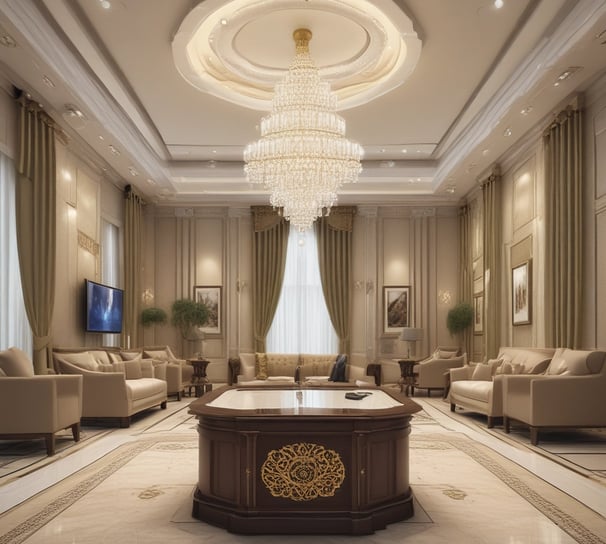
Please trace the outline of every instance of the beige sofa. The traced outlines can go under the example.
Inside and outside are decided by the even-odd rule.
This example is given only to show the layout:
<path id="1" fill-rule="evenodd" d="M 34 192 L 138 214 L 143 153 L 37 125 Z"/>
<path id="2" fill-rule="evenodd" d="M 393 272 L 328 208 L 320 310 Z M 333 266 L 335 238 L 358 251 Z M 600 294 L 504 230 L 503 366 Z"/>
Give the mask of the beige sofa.
<path id="1" fill-rule="evenodd" d="M 450 370 L 450 389 L 448 397 L 451 411 L 454 412 L 457 406 L 470 411 L 487 415 L 487 427 L 492 428 L 503 416 L 503 372 L 513 374 L 536 375 L 545 371 L 555 351 L 551 348 L 537 348 L 501 347 L 496 358 L 485 363 L 472 363 L 463 367 Z"/>
<path id="2" fill-rule="evenodd" d="M 16 348 L 12 348 L 0 352 L 0 440 L 14 439 L 18 440 L 44 438 L 48 456 L 55 454 L 55 433 L 64 429 L 71 429 L 73 438 L 77 442 L 80 438 L 80 422 L 82 414 L 82 376 L 34 375 L 32 363 L 24 352 Z"/>
<path id="3" fill-rule="evenodd" d="M 321 386 L 328 385 L 333 386 L 341 384 L 348 385 L 375 386 L 374 376 L 368 377 L 366 368 L 344 362 L 343 381 L 331 381 L 330 378 L 338 356 L 333 354 L 329 355 L 319 354 L 288 354 L 270 353 L 264 354 L 242 353 L 236 358 L 231 358 L 228 363 L 229 369 L 229 385 L 235 384 L 248 386 L 259 385 L 298 385 Z"/>
<path id="4" fill-rule="evenodd" d="M 167 382 L 159 376 L 165 375 L 166 363 L 154 365 L 151 359 L 120 360 L 120 355 L 112 350 L 80 348 L 54 348 L 53 355 L 55 370 L 61 374 L 81 375 L 83 380 L 82 407 L 82 418 L 117 419 L 121 427 L 128 427 L 132 415 L 147 409 L 158 406 L 165 410 L 167 399 Z"/>
<path id="5" fill-rule="evenodd" d="M 512 419 L 529 426 L 531 443 L 535 445 L 539 442 L 539 430 L 554 428 L 606 427 L 606 351 L 590 351 L 559 348 L 555 352 L 544 375 L 504 375 L 503 380 L 504 424 L 505 432 L 509 433 Z"/>

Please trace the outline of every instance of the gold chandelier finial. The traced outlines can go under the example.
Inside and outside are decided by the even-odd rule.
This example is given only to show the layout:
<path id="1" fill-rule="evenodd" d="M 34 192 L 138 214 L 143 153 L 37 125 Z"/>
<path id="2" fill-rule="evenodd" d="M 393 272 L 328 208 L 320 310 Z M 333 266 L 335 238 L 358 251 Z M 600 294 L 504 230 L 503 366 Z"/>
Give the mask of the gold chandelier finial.
<path id="1" fill-rule="evenodd" d="M 293 33 L 293 38 L 295 42 L 296 47 L 303 47 L 307 49 L 310 41 L 312 37 L 312 33 L 309 29 L 303 28 L 298 28 Z"/>

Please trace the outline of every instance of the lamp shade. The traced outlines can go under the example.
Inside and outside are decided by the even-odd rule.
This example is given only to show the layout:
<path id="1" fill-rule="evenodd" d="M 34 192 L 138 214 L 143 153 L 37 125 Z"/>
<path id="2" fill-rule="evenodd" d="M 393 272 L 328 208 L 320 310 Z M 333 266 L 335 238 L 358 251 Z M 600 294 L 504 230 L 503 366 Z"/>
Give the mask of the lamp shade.
<path id="1" fill-rule="evenodd" d="M 403 341 L 415 342 L 421 340 L 423 337 L 423 329 L 420 328 L 404 327 L 400 335 L 399 339 Z"/>

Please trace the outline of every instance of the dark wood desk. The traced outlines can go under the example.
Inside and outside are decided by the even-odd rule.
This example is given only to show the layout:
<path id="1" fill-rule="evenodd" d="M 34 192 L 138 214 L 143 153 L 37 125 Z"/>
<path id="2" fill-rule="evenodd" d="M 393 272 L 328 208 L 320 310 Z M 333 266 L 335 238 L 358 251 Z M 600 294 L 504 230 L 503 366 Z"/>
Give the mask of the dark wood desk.
<path id="1" fill-rule="evenodd" d="M 401 393 L 369 388 L 372 393 L 362 400 L 346 400 L 347 389 L 256 387 L 222 388 L 205 395 L 191 403 L 190 412 L 198 418 L 199 452 L 198 481 L 193 500 L 193 517 L 235 533 L 248 534 L 367 534 L 413 516 L 412 492 L 409 483 L 409 449 L 410 419 L 421 407 Z"/>
<path id="2" fill-rule="evenodd" d="M 208 380 L 206 373 L 207 367 L 210 361 L 203 359 L 188 359 L 187 362 L 192 365 L 194 371 L 192 377 L 191 382 L 187 387 L 190 398 L 193 389 L 196 397 L 200 397 L 203 394 L 212 390 L 212 385 Z"/>

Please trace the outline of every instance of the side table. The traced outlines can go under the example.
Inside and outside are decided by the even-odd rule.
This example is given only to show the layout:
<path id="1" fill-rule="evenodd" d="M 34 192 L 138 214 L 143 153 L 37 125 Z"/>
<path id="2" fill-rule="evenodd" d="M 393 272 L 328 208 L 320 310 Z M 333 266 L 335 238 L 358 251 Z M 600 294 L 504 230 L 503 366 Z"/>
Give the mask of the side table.
<path id="1" fill-rule="evenodd" d="M 193 374 L 191 379 L 191 383 L 187 386 L 189 396 L 191 396 L 193 388 L 196 397 L 199 397 L 203 394 L 212 390 L 212 385 L 208 380 L 206 373 L 207 367 L 210 361 L 203 359 L 188 359 L 187 362 L 193 366 Z"/>
<path id="2" fill-rule="evenodd" d="M 398 362 L 400 366 L 401 373 L 401 377 L 399 381 L 400 389 L 403 392 L 408 396 L 414 396 L 415 377 L 414 370 L 414 366 L 424 358 L 406 358 L 404 359 L 399 359 Z M 410 395 L 408 394 L 410 389 Z"/>

